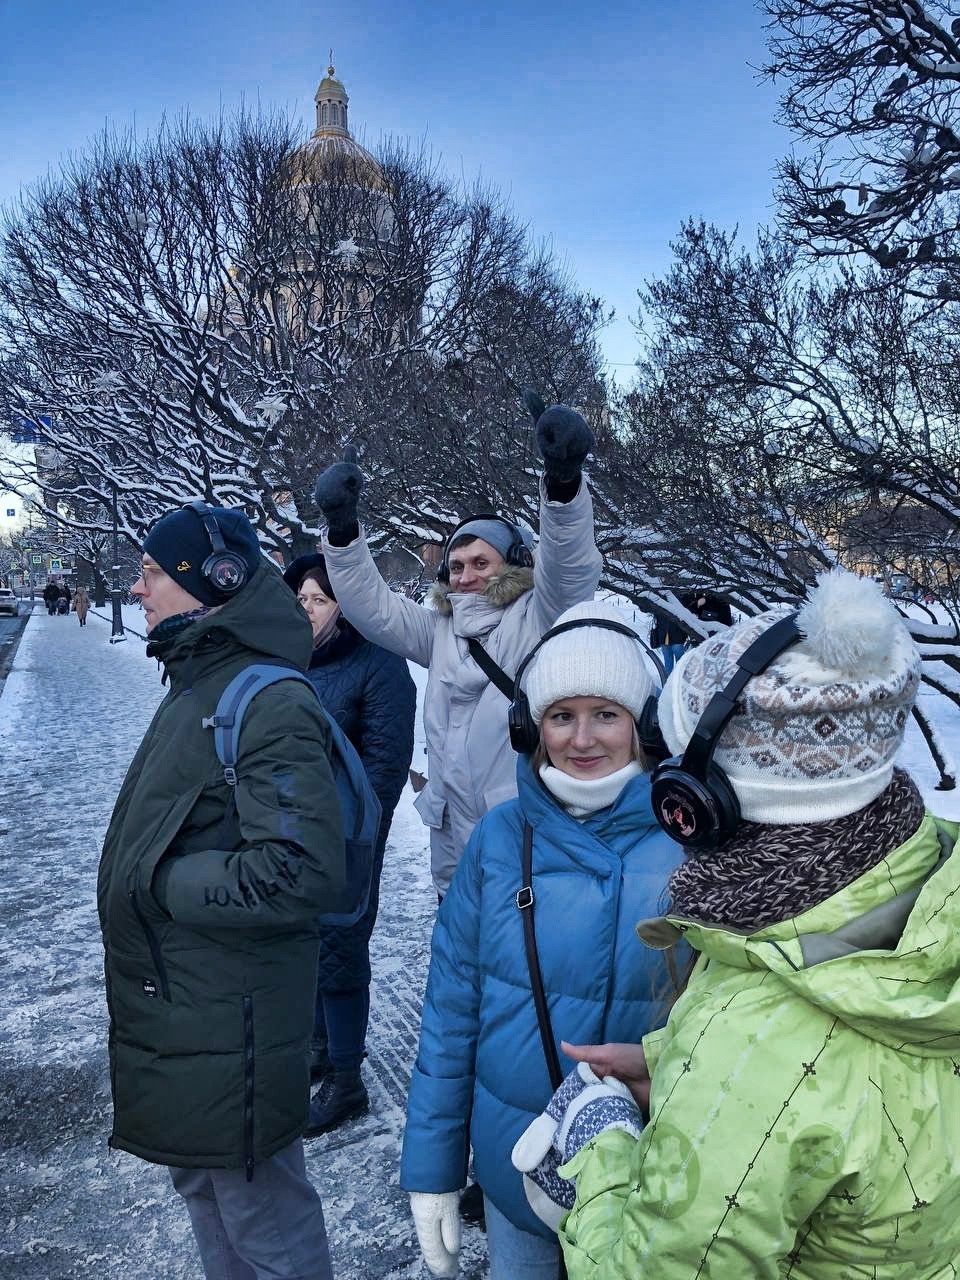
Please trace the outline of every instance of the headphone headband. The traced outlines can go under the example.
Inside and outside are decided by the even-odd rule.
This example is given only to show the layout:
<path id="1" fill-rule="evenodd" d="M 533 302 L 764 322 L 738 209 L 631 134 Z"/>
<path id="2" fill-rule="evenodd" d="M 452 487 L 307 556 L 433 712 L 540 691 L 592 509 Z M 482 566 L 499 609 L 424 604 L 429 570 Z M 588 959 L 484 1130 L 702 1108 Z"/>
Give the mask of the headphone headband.
<path id="1" fill-rule="evenodd" d="M 663 684 L 666 678 L 664 663 L 638 633 L 625 624 L 613 620 L 584 618 L 571 620 L 556 626 L 546 632 L 520 662 L 514 678 L 514 697 L 521 691 L 521 680 L 532 660 L 547 641 L 557 636 L 572 630 L 587 627 L 604 629 L 622 634 L 638 642 L 652 660 Z"/>
<path id="2" fill-rule="evenodd" d="M 737 700 L 750 679 L 764 670 L 783 652 L 801 639 L 801 633 L 796 622 L 797 613 L 791 613 L 768 628 L 750 644 L 737 661 L 737 670 L 724 687 L 714 694 L 704 710 L 684 751 L 681 766 L 683 770 L 702 781 L 706 781 L 717 745 L 724 729 L 736 710 Z"/>

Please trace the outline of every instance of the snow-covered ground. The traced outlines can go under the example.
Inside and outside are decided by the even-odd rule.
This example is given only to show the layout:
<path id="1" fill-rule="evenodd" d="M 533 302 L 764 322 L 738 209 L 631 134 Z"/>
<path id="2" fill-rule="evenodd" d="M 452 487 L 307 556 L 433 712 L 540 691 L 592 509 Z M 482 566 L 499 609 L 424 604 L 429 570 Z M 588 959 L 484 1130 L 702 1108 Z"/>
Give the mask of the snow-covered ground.
<path id="1" fill-rule="evenodd" d="M 101 949 L 94 894 L 102 836 L 124 771 L 163 692 L 156 664 L 145 657 L 141 639 L 109 646 L 109 610 L 80 629 L 74 616 L 54 619 L 39 611 L 30 619 L 0 701 L 0 992 L 0 1277 L 44 1280 L 201 1280 L 187 1217 L 163 1170 L 105 1148 L 110 1119 Z M 364 1069 L 373 1104 L 369 1117 L 307 1145 L 309 1170 L 323 1197 L 337 1280 L 411 1280 L 422 1275 L 406 1197 L 396 1184 L 405 1092 L 413 1058 L 435 901 L 428 873 L 427 842 L 408 787 L 397 810 L 386 857 L 380 915 L 372 946 L 374 976 L 369 1059 Z M 902 755 L 935 812 L 960 819 L 960 792 L 935 793 L 936 774 L 918 732 L 912 727 Z M 461 1280 L 478 1280 L 485 1272 L 483 1236 L 468 1228 L 462 1257 Z M 939 724 L 958 752 L 960 729 L 955 719 Z M 125 608 L 127 626 L 143 631 L 139 608 Z M 627 610 L 626 620 L 646 629 L 644 619 Z M 413 767 L 424 769 L 421 740 Z M 421 693 L 426 673 L 413 667 Z"/>

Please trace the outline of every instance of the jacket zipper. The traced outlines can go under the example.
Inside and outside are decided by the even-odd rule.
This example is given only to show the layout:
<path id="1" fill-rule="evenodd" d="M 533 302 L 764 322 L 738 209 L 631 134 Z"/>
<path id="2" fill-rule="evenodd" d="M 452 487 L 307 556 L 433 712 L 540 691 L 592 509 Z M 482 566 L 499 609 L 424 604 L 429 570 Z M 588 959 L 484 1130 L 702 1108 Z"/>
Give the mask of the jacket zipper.
<path id="1" fill-rule="evenodd" d="M 158 977 L 162 997 L 165 1001 L 170 1002 L 170 992 L 167 975 L 158 939 L 153 930 L 143 915 L 136 901 L 135 890 L 129 890 L 129 897 L 131 906 L 145 936 Z"/>
<path id="2" fill-rule="evenodd" d="M 244 995 L 243 1000 L 244 1081 L 244 1162 L 247 1183 L 253 1180 L 254 1167 L 254 1033 L 252 996 Z"/>
<path id="3" fill-rule="evenodd" d="M 611 950 L 607 976 L 606 991 L 600 1032 L 605 1040 L 608 1015 L 613 992 L 617 943 L 619 932 L 620 913 L 624 871 L 621 863 L 619 875 L 617 879 L 614 908 L 614 943 Z"/>

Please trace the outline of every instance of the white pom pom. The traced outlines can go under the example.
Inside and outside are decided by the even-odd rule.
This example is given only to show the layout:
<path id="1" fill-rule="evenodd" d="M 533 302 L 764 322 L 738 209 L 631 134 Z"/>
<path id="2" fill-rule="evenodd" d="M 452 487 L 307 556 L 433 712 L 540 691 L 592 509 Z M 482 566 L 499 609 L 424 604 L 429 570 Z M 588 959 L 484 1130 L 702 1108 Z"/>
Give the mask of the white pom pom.
<path id="1" fill-rule="evenodd" d="M 904 629 L 903 621 L 874 579 L 859 577 L 843 569 L 835 569 L 822 575 L 798 613 L 798 625 L 804 636 L 803 648 L 808 656 L 827 668 L 852 677 L 880 675 L 890 671 L 895 646 Z"/>

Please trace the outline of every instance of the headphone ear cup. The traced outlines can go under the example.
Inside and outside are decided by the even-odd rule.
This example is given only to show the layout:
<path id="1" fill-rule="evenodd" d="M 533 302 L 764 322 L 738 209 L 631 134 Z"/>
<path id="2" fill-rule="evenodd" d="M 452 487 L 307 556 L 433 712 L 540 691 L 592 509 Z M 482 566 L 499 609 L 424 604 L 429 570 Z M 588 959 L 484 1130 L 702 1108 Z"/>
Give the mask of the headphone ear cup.
<path id="1" fill-rule="evenodd" d="M 205 560 L 201 568 L 201 574 L 216 590 L 227 596 L 234 594 L 244 586 L 248 578 L 248 571 L 246 563 L 240 556 L 228 551 L 223 551 L 218 553 L 214 553 Z"/>
<path id="2" fill-rule="evenodd" d="M 508 710 L 508 724 L 511 747 L 517 754 L 530 755 L 536 748 L 539 741 L 539 731 L 531 715 L 528 698 L 524 692 L 518 691 Z"/>
<path id="3" fill-rule="evenodd" d="M 529 547 L 521 541 L 510 549 L 508 556 L 508 562 L 523 568 L 532 568 L 534 563 L 532 553 Z"/>
<path id="4" fill-rule="evenodd" d="M 445 555 L 439 565 L 436 576 L 437 581 L 444 585 L 449 585 L 450 577 L 449 568 Z"/>
<path id="5" fill-rule="evenodd" d="M 639 744 L 645 755 L 658 763 L 668 758 L 671 754 L 659 727 L 657 715 L 657 697 L 652 693 L 645 703 L 640 716 L 636 723 Z"/>
<path id="6" fill-rule="evenodd" d="M 714 849 L 736 830 L 736 820 L 727 807 L 732 790 L 724 777 L 724 791 L 718 791 L 683 769 L 681 757 L 671 757 L 655 769 L 651 784 L 651 801 L 655 818 L 664 831 L 681 846 L 697 849 Z"/>

